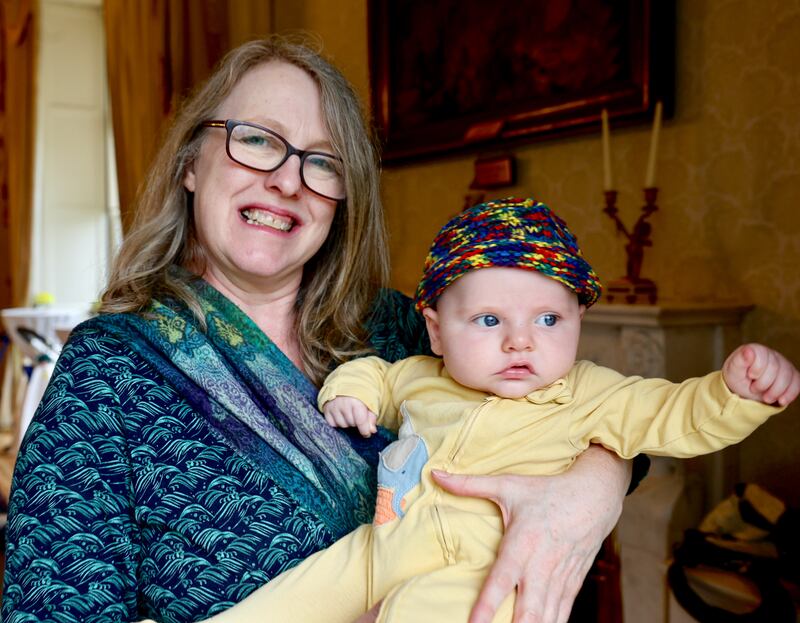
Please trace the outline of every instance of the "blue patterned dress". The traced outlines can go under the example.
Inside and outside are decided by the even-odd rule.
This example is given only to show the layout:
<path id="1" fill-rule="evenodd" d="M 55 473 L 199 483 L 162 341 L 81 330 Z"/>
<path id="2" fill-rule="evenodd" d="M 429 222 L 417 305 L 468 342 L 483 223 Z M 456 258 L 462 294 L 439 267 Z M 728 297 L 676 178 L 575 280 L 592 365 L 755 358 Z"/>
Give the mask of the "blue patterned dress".
<path id="1" fill-rule="evenodd" d="M 197 621 L 227 608 L 273 577 L 367 520 L 373 508 L 374 466 L 378 451 L 388 440 L 388 433 L 367 440 L 328 427 L 314 407 L 316 389 L 240 310 L 203 282 L 196 284 L 209 329 L 201 331 L 186 308 L 155 303 L 150 316 L 105 315 L 86 322 L 73 332 L 22 446 L 15 471 L 10 502 L 2 620 L 7 623 L 36 621 L 71 622 L 135 621 L 148 617 L 166 623 Z M 390 361 L 429 350 L 423 324 L 407 298 L 395 292 L 383 293 L 368 327 L 376 353 Z"/>

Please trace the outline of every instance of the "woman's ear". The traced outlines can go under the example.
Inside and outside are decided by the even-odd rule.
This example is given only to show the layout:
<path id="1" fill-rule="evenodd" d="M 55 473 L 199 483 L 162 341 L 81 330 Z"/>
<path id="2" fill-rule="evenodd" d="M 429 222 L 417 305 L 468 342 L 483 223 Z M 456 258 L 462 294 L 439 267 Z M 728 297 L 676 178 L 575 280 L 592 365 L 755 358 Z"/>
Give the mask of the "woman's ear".
<path id="1" fill-rule="evenodd" d="M 196 178 L 194 170 L 194 160 L 193 160 L 187 164 L 184 171 L 183 185 L 188 192 L 194 193 L 196 186 Z"/>
<path id="2" fill-rule="evenodd" d="M 579 308 L 579 315 L 580 319 L 583 319 L 585 311 L 587 309 L 585 305 L 580 305 Z"/>
<path id="3" fill-rule="evenodd" d="M 434 309 L 427 307 L 423 309 L 422 313 L 425 318 L 427 330 L 429 337 L 432 351 L 437 355 L 442 356 L 443 352 L 441 347 L 440 326 L 439 327 L 438 313 Z"/>

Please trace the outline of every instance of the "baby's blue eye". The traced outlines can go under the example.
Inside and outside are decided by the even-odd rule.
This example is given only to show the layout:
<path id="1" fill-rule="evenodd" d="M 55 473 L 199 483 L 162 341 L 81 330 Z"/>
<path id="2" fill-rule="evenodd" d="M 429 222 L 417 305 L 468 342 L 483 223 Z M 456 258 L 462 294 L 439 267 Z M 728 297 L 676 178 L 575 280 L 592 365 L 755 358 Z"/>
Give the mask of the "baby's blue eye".
<path id="1" fill-rule="evenodd" d="M 493 327 L 498 325 L 500 321 L 496 316 L 489 314 L 476 317 L 475 321 L 479 326 L 486 327 Z"/>
<path id="2" fill-rule="evenodd" d="M 556 325 L 558 321 L 558 317 L 554 314 L 544 314 L 536 319 L 536 324 L 549 327 L 552 327 Z"/>

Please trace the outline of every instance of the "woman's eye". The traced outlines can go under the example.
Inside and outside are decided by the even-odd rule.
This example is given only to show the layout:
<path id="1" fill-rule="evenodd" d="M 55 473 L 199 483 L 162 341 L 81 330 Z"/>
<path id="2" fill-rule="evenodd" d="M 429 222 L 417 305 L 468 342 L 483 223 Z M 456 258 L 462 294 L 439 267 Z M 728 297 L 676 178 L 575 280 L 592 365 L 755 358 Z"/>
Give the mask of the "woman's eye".
<path id="1" fill-rule="evenodd" d="M 282 150 L 282 144 L 278 141 L 268 135 L 260 134 L 251 134 L 243 137 L 243 141 L 246 145 L 256 147 L 265 148 L 271 150 Z"/>
<path id="2" fill-rule="evenodd" d="M 232 137 L 243 147 L 254 149 L 261 151 L 278 152 L 282 152 L 284 148 L 283 144 L 271 135 L 256 129 L 250 129 L 247 131 L 240 131 Z M 244 128 L 247 126 L 238 126 Z"/>
<path id="3" fill-rule="evenodd" d="M 558 321 L 558 317 L 554 314 L 544 314 L 536 319 L 536 324 L 542 326 L 552 327 L 556 325 Z"/>
<path id="4" fill-rule="evenodd" d="M 313 172 L 321 175 L 330 176 L 337 176 L 342 174 L 340 162 L 330 157 L 317 154 L 312 154 L 307 157 L 305 166 Z"/>
<path id="5" fill-rule="evenodd" d="M 240 142 L 246 145 L 250 145 L 257 146 L 261 145 L 267 142 L 267 140 L 264 135 L 254 134 L 247 134 L 249 135 L 244 135 L 239 138 Z"/>
<path id="6" fill-rule="evenodd" d="M 488 314 L 477 317 L 475 320 L 476 324 L 483 327 L 493 327 L 498 325 L 500 321 L 496 316 L 489 314 Z"/>

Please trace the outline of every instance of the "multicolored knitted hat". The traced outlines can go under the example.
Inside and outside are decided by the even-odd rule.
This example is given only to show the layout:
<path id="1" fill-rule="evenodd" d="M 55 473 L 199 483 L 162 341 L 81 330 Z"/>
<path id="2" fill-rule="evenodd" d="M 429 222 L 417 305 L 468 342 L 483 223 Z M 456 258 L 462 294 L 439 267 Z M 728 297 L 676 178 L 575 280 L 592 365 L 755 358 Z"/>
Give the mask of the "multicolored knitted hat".
<path id="1" fill-rule="evenodd" d="M 433 306 L 440 295 L 450 284 L 469 271 L 489 267 L 513 267 L 534 270 L 559 281 L 577 295 L 580 303 L 589 307 L 600 298 L 602 286 L 595 272 L 583 258 L 574 236 L 563 221 L 544 204 L 533 199 L 508 198 L 479 204 L 462 212 L 448 222 L 435 238 L 425 262 L 424 273 L 416 293 L 416 306 L 418 310 Z"/>

